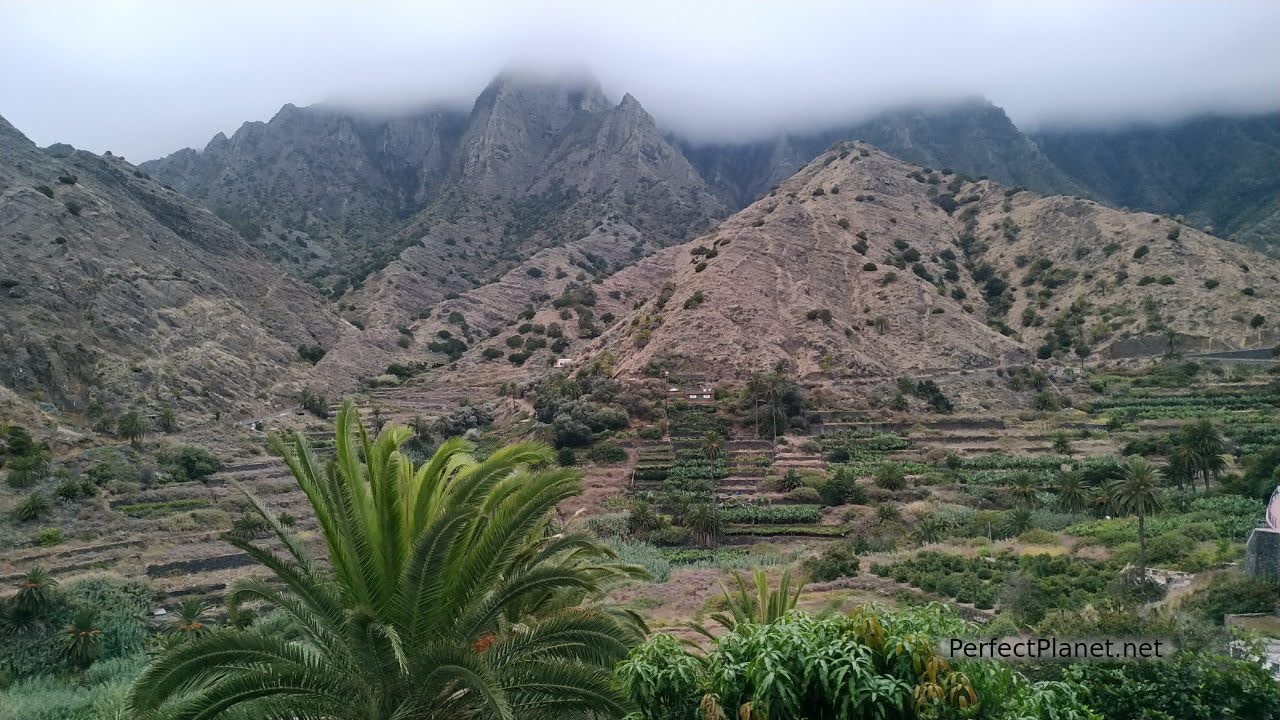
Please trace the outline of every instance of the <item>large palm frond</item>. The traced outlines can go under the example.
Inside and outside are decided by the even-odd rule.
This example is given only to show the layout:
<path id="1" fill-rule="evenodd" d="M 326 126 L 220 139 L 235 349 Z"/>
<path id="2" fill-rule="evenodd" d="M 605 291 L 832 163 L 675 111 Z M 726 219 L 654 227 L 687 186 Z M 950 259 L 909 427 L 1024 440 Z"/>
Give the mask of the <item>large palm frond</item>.
<path id="1" fill-rule="evenodd" d="M 433 457 L 417 467 L 398 449 L 413 433 L 393 424 L 370 438 L 350 403 L 336 417 L 334 459 L 322 463 L 301 434 L 272 439 L 313 508 L 326 555 L 322 562 L 254 496 L 244 493 L 269 530 L 269 539 L 227 538 L 269 572 L 269 579 L 238 582 L 227 600 L 233 605 L 262 604 L 281 612 L 300 639 L 290 641 L 262 630 L 223 629 L 205 633 L 161 655 L 142 673 L 129 699 L 138 718 L 269 718 L 384 719 L 548 718 L 588 712 L 617 717 L 624 712 L 608 674 L 644 628 L 632 618 L 597 603 L 604 588 L 643 571 L 618 563 L 612 551 L 585 535 L 552 527 L 555 506 L 582 488 L 578 473 L 553 466 L 550 447 L 529 443 L 510 445 L 477 462 L 468 443 L 457 439 L 445 441 Z"/>

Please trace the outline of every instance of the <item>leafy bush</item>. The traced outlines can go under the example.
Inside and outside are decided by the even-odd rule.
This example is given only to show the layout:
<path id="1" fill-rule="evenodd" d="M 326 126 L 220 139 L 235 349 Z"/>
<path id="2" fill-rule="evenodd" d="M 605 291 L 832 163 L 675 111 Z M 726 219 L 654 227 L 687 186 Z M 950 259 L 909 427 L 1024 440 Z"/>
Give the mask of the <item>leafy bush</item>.
<path id="1" fill-rule="evenodd" d="M 616 463 L 625 461 L 627 458 L 627 453 L 625 449 L 615 441 L 604 441 L 595 444 L 588 452 L 589 459 L 599 463 Z"/>
<path id="2" fill-rule="evenodd" d="M 577 464 L 576 452 L 571 447 L 562 447 L 557 450 L 557 463 L 563 467 L 571 467 Z"/>
<path id="3" fill-rule="evenodd" d="M 886 566 L 873 565 L 872 572 L 962 602 L 970 602 L 981 608 L 991 608 L 999 598 L 1002 605 L 1028 622 L 1038 621 L 1046 611 L 1055 608 L 1077 608 L 1092 600 L 1105 586 L 1104 566 L 1097 562 L 1063 556 L 1033 555 L 1017 556 L 1007 552 L 988 558 L 971 558 L 931 551 L 922 551 L 914 557 Z"/>
<path id="4" fill-rule="evenodd" d="M 1003 663 L 973 663 L 960 670 L 936 655 L 939 638 L 972 634 L 972 627 L 938 604 L 893 611 L 862 605 L 849 614 L 812 615 L 794 611 L 769 624 L 738 623 L 714 641 L 702 662 L 671 637 L 655 633 L 615 668 L 615 683 L 637 709 L 635 720 L 697 720 L 701 718 L 891 718 L 958 717 L 971 715 L 961 710 L 981 702 L 985 716 L 996 718 L 1053 717 L 1057 720 L 1085 720 L 1090 717 L 1077 696 L 1077 689 L 1058 683 L 1032 683 Z M 1052 697 L 1052 715 L 1042 712 L 1037 700 Z"/>
<path id="5" fill-rule="evenodd" d="M 816 557 L 810 558 L 804 562 L 803 569 L 811 580 L 817 582 L 828 582 L 839 578 L 857 576 L 859 569 L 859 559 L 854 544 L 847 542 L 837 542 L 829 545 Z"/>
<path id="6" fill-rule="evenodd" d="M 484 405 L 465 403 L 452 410 L 448 415 L 437 418 L 428 426 L 427 432 L 434 438 L 442 440 L 447 438 L 465 435 L 470 430 L 489 427 L 493 423 L 495 416 L 492 409 Z"/>
<path id="7" fill-rule="evenodd" d="M 124 657 L 97 661 L 81 676 L 71 679 L 49 675 L 25 678 L 0 691 L 0 707 L 4 709 L 0 717 L 27 720 L 112 720 L 128 717 L 127 695 L 132 682 L 141 672 L 147 661 L 146 656 L 141 653 Z"/>
<path id="8" fill-rule="evenodd" d="M 657 545 L 668 546 L 681 546 L 690 543 L 692 539 L 692 533 L 686 528 L 673 525 L 669 525 L 660 528 L 650 533 L 650 541 Z"/>
<path id="9" fill-rule="evenodd" d="M 297 351 L 300 358 L 314 365 L 320 361 L 326 355 L 326 349 L 317 344 L 310 345 L 299 345 Z"/>
<path id="10" fill-rule="evenodd" d="M 1231 574 L 1225 577 L 1218 577 L 1210 584 L 1186 597 L 1183 602 L 1182 608 L 1217 625 L 1223 624 L 1225 614 L 1269 613 L 1275 610 L 1280 599 L 1280 588 L 1276 584 L 1259 578 Z"/>
<path id="11" fill-rule="evenodd" d="M 866 493 L 857 483 L 855 474 L 847 470 L 842 470 L 836 472 L 818 488 L 823 504 L 831 506 L 847 504 L 863 504 L 866 500 Z"/>
<path id="12" fill-rule="evenodd" d="M 1203 652 L 1184 652 L 1165 662 L 1079 663 L 1070 665 L 1065 672 L 1065 680 L 1084 688 L 1086 701 L 1094 708 L 1105 708 L 1107 720 L 1153 720 L 1157 718 L 1200 718 L 1216 720 L 1254 720 L 1280 717 L 1280 685 L 1258 664 Z"/>
<path id="13" fill-rule="evenodd" d="M 816 489 L 811 487 L 803 486 L 789 491 L 786 496 L 788 500 L 799 503 L 814 504 L 821 502 L 822 498 L 820 492 Z"/>
<path id="14" fill-rule="evenodd" d="M 168 472 L 175 481 L 201 480 L 221 470 L 221 461 L 210 451 L 201 447 L 190 445 L 163 446 L 155 455 L 158 466 Z"/>

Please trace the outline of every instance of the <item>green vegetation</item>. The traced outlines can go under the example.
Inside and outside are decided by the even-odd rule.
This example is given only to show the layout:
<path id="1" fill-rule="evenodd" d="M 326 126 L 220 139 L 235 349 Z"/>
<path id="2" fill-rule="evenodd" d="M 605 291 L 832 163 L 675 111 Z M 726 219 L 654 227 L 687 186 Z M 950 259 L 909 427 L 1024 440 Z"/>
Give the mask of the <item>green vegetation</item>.
<path id="1" fill-rule="evenodd" d="M 221 463 L 213 453 L 204 448 L 190 445 L 164 445 L 157 451 L 155 457 L 157 465 L 168 474 L 172 482 L 198 481 L 203 480 L 221 469 Z"/>
<path id="2" fill-rule="evenodd" d="M 91 576 L 61 585 L 42 569 L 36 568 L 27 572 L 19 583 L 17 593 L 0 601 L 0 677 L 24 678 L 83 668 L 93 661 L 100 662 L 140 653 L 147 635 L 147 623 L 151 608 L 151 590 L 146 584 L 109 575 Z M 4 697 L 0 695 L 0 709 L 6 708 Z"/>
<path id="3" fill-rule="evenodd" d="M 954 664 L 937 654 L 937 638 L 971 634 L 975 630 L 939 605 L 892 611 L 873 606 L 858 607 L 852 613 L 815 616 L 800 612 L 779 614 L 768 622 L 734 622 L 731 630 L 716 640 L 702 660 L 667 635 L 654 635 L 615 670 L 620 687 L 640 712 L 635 716 L 643 720 L 670 720 L 705 717 L 834 718 L 919 718 L 972 716 L 970 709 L 982 706 L 985 718 L 1047 717 L 1049 707 L 1059 720 L 1085 720 L 1094 716 L 1081 707 L 1080 686 L 1049 682 L 1033 683 L 1001 663 Z"/>
<path id="4" fill-rule="evenodd" d="M 481 463 L 468 458 L 472 447 L 458 439 L 446 441 L 431 460 L 417 467 L 398 453 L 411 431 L 390 425 L 375 438 L 368 437 L 349 405 L 337 417 L 335 447 L 338 473 L 323 473 L 301 434 L 274 443 L 312 504 L 328 555 L 325 567 L 315 562 L 296 536 L 254 497 L 247 498 L 284 552 L 268 550 L 247 539 L 231 536 L 231 544 L 262 563 L 278 582 L 241 581 L 231 595 L 232 607 L 266 601 L 289 619 L 297 639 L 239 628 L 195 637 L 162 653 L 148 666 L 130 692 L 129 705 L 138 713 L 235 709 L 256 717 L 312 715 L 333 718 L 365 718 L 373 707 L 379 716 L 430 711 L 430 716 L 549 717 L 591 712 L 620 716 L 623 707 L 610 684 L 609 670 L 635 640 L 636 628 L 611 614 L 580 603 L 618 580 L 637 576 L 638 569 L 609 562 L 610 551 L 581 534 L 547 532 L 556 503 L 580 491 L 580 476 L 553 466 L 550 448 L 524 443 L 503 448 Z"/>
<path id="5" fill-rule="evenodd" d="M 297 351 L 300 358 L 314 365 L 320 361 L 326 355 L 326 349 L 317 344 L 310 345 L 299 345 Z"/>
<path id="6" fill-rule="evenodd" d="M 723 521 L 727 523 L 782 524 L 795 524 L 816 523 L 822 518 L 822 505 L 798 505 L 747 505 L 722 508 L 720 515 Z"/>
<path id="7" fill-rule="evenodd" d="M 1104 564 L 1065 556 L 997 554 L 993 556 L 969 558 L 940 552 L 921 551 L 912 558 L 887 565 L 872 565 L 872 572 L 944 597 L 985 609 L 1000 605 L 1025 623 L 1038 623 L 1050 609 L 1076 609 L 1098 597 L 1105 589 L 1109 580 Z"/>

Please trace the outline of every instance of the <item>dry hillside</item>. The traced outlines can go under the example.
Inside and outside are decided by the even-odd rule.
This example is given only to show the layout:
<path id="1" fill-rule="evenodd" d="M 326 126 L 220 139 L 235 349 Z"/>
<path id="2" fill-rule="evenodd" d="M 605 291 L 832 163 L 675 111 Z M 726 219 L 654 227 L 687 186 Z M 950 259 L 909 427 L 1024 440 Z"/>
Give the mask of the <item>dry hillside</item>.
<path id="1" fill-rule="evenodd" d="M 43 151 L 0 118 L 0 353 L 0 383 L 28 399 L 48 401 L 73 412 L 100 406 L 106 411 L 136 403 L 152 407 L 162 401 L 188 411 L 249 413 L 291 391 L 308 374 L 341 390 L 369 371 L 360 361 L 377 363 L 355 328 L 332 312 L 313 289 L 285 276 L 221 220 L 117 157 L 96 155 L 59 145 Z M 298 358 L 297 347 L 306 343 L 341 350 L 315 368 Z"/>
<path id="2" fill-rule="evenodd" d="M 1269 327 L 1280 315 L 1275 292 L 1278 263 L 1259 254 L 1156 215 L 1123 212 L 1072 197 L 1043 197 L 903 163 L 861 143 L 838 144 L 768 195 L 674 253 L 671 281 L 604 334 L 592 349 L 613 352 L 620 372 L 635 375 L 667 368 L 720 377 L 739 376 L 786 358 L 804 374 L 876 375 L 950 368 L 989 367 L 1035 355 L 1075 361 L 1077 347 L 1091 355 L 1161 352 L 1172 338 L 1181 348 L 1227 349 L 1263 345 L 1273 337 Z M 632 274 L 651 270 L 636 266 L 605 282 L 604 289 Z"/>

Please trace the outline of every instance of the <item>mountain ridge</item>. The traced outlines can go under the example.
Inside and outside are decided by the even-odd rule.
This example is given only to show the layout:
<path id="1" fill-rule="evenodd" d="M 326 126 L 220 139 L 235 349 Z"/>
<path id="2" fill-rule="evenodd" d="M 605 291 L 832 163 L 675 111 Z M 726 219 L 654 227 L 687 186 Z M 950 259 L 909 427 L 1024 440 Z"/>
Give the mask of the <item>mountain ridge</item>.
<path id="1" fill-rule="evenodd" d="M 134 402 L 152 406 L 168 401 L 181 411 L 250 413 L 292 394 L 308 379 L 322 379 L 336 388 L 350 388 L 378 362 L 355 328 L 334 314 L 314 289 L 277 273 L 267 259 L 220 219 L 116 156 L 99 156 L 62 145 L 42 150 L 0 117 L 0 243 L 0 273 L 5 291 L 0 300 L 6 321 L 0 329 L 4 386 L 26 396 L 44 399 L 73 412 Z M 314 344 L 339 351 L 312 367 L 298 359 L 297 346 Z"/>

